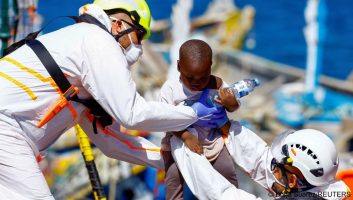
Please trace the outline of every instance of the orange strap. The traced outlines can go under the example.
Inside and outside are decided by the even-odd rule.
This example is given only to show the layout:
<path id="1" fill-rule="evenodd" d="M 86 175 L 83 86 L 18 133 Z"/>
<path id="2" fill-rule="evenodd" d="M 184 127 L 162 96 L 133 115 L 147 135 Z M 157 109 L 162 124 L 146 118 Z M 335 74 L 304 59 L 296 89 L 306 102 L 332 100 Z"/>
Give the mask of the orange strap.
<path id="1" fill-rule="evenodd" d="M 128 141 L 121 138 L 117 135 L 113 133 L 108 130 L 103 128 L 98 122 L 97 125 L 97 126 L 103 133 L 116 139 L 128 146 L 131 149 L 136 150 L 151 151 L 156 152 L 160 152 L 160 148 L 147 148 L 137 147 L 132 144 Z M 91 122 L 93 121 L 93 116 L 88 112 L 87 111 L 86 115 Z"/>
<path id="2" fill-rule="evenodd" d="M 66 100 L 71 98 L 79 92 L 78 88 L 74 87 L 70 88 L 62 95 L 61 92 L 59 88 L 56 84 L 52 77 L 47 78 L 43 76 L 39 73 L 30 68 L 25 66 L 16 60 L 9 57 L 5 57 L 0 59 L 0 61 L 6 61 L 12 64 L 22 70 L 29 73 L 30 74 L 38 79 L 44 83 L 49 82 L 61 96 L 57 103 L 54 106 L 44 117 L 39 123 L 37 126 L 39 128 L 43 126 L 45 124 L 50 120 L 67 105 L 72 114 L 74 120 L 76 118 L 77 114 L 73 106 Z M 0 71 L 0 76 L 1 76 L 12 82 L 29 94 L 33 101 L 37 99 L 37 97 L 29 88 L 13 78 L 1 72 Z M 65 78 L 70 76 L 68 74 L 64 74 Z M 65 96 L 67 97 L 65 101 Z"/>
<path id="3" fill-rule="evenodd" d="M 75 118 L 77 115 L 76 111 L 74 109 L 71 105 L 69 101 L 69 100 L 79 92 L 79 90 L 77 87 L 71 86 L 64 94 L 60 96 L 60 98 L 57 102 L 42 119 L 38 124 L 37 127 L 40 128 L 48 122 L 64 108 L 67 106 L 70 109 L 73 114 L 73 118 Z"/>
<path id="4" fill-rule="evenodd" d="M 41 160 L 44 158 L 40 155 L 39 154 L 36 158 L 36 159 L 38 163 L 42 161 Z"/>

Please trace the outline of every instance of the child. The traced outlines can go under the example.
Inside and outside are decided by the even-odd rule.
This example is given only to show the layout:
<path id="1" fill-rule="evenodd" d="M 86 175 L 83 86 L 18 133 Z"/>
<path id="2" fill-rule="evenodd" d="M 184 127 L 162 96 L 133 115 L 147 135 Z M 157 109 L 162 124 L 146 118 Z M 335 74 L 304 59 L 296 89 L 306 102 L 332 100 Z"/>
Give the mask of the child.
<path id="1" fill-rule="evenodd" d="M 170 138 L 174 135 L 182 139 L 186 146 L 195 153 L 204 154 L 211 163 L 215 169 L 234 185 L 237 186 L 237 182 L 234 165 L 231 157 L 228 151 L 225 147 L 223 137 L 227 137 L 230 127 L 230 123 L 227 118 L 218 130 L 217 128 L 212 129 L 205 127 L 192 126 L 186 130 L 178 132 L 168 132 L 162 141 L 162 153 L 165 164 L 166 176 L 165 180 L 166 186 L 166 199 L 183 199 L 183 186 L 184 180 L 179 171 L 171 153 L 170 142 Z M 161 90 L 161 101 L 169 104 L 178 105 L 192 105 L 200 96 L 203 90 L 208 89 L 219 89 L 226 86 L 219 77 L 211 75 L 212 55 L 212 50 L 208 44 L 201 40 L 189 40 L 182 45 L 179 51 L 178 70 L 180 73 L 180 78 L 175 80 L 167 80 Z M 224 90 L 220 90 L 217 102 L 224 106 L 227 110 L 231 112 L 237 109 L 239 105 L 235 100 L 233 91 Z"/>

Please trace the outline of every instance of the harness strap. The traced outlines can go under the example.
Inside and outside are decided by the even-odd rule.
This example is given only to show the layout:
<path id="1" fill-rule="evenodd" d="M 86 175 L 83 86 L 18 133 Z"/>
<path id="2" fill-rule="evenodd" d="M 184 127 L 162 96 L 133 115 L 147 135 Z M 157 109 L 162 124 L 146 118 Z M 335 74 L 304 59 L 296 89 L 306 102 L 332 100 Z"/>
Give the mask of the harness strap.
<path id="1" fill-rule="evenodd" d="M 71 18 L 77 22 L 75 23 L 83 22 L 92 24 L 96 25 L 111 35 L 111 33 L 109 31 L 100 21 L 88 14 L 83 14 L 77 17 L 78 16 L 68 16 Z"/>
<path id="2" fill-rule="evenodd" d="M 58 65 L 43 44 L 37 40 L 31 40 L 26 43 L 34 52 L 45 67 L 50 75 L 61 91 L 63 93 L 65 93 L 71 86 L 70 82 L 67 80 L 64 74 L 60 69 Z M 77 96 L 72 97 L 77 99 Z"/>
<path id="3" fill-rule="evenodd" d="M 18 48 L 26 44 L 30 47 L 37 56 L 44 66 L 60 90 L 63 95 L 62 96 L 57 103 L 51 110 L 42 120 L 38 125 L 38 128 L 42 126 L 46 123 L 65 107 L 65 106 L 70 105 L 69 102 L 71 100 L 81 103 L 90 109 L 90 113 L 94 115 L 94 120 L 92 124 L 95 133 L 97 133 L 97 129 L 96 122 L 97 121 L 104 127 L 112 124 L 112 119 L 110 115 L 100 106 L 100 104 L 93 99 L 89 100 L 82 100 L 77 97 L 78 89 L 71 85 L 58 65 L 49 52 L 41 42 L 35 39 L 38 35 L 51 21 L 38 31 L 28 34 L 25 38 L 6 49 L 6 55 L 12 52 Z M 77 23 L 84 22 L 96 25 L 101 28 L 107 32 L 111 35 L 111 34 L 102 23 L 101 23 L 95 18 L 87 14 L 84 14 L 78 17 L 76 16 L 64 16 L 71 18 Z"/>

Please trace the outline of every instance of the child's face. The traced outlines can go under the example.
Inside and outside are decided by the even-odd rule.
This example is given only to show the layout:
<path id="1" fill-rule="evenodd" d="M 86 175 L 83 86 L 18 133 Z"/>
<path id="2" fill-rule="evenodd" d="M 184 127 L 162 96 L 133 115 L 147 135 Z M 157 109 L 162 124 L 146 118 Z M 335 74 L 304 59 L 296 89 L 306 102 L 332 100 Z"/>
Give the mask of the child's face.
<path id="1" fill-rule="evenodd" d="M 204 89 L 208 84 L 210 78 L 211 72 L 211 70 L 212 60 L 207 59 L 203 61 L 197 62 L 191 62 L 190 60 L 186 59 L 180 59 L 178 62 L 178 69 L 180 73 L 180 78 L 183 84 L 189 89 L 195 91 L 200 91 Z"/>

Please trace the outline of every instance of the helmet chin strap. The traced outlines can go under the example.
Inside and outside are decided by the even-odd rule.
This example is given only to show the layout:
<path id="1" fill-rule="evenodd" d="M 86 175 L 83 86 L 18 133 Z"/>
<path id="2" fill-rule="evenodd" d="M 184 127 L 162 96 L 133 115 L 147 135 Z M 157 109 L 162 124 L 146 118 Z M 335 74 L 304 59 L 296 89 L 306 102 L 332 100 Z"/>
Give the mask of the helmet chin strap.
<path id="1" fill-rule="evenodd" d="M 286 173 L 287 172 L 288 172 L 292 174 L 294 173 L 288 170 L 282 165 L 283 166 L 279 166 L 280 170 L 284 177 L 284 184 L 281 186 L 286 187 L 281 191 L 281 195 L 285 195 L 289 194 L 292 190 L 299 191 L 305 191 L 313 188 L 315 186 L 310 185 L 305 179 L 303 180 L 301 180 L 298 176 L 294 174 L 297 178 L 298 184 L 299 186 L 295 188 L 291 189 L 289 186 L 289 182 L 288 177 Z"/>
<path id="2" fill-rule="evenodd" d="M 284 187 L 284 188 L 280 193 L 280 195 L 287 195 L 291 192 L 291 188 L 289 186 L 289 182 L 288 177 L 286 173 L 287 170 L 285 169 L 283 165 L 279 165 L 277 166 L 281 171 L 282 175 L 284 183 L 285 184 L 281 183 L 278 183 Z"/>

